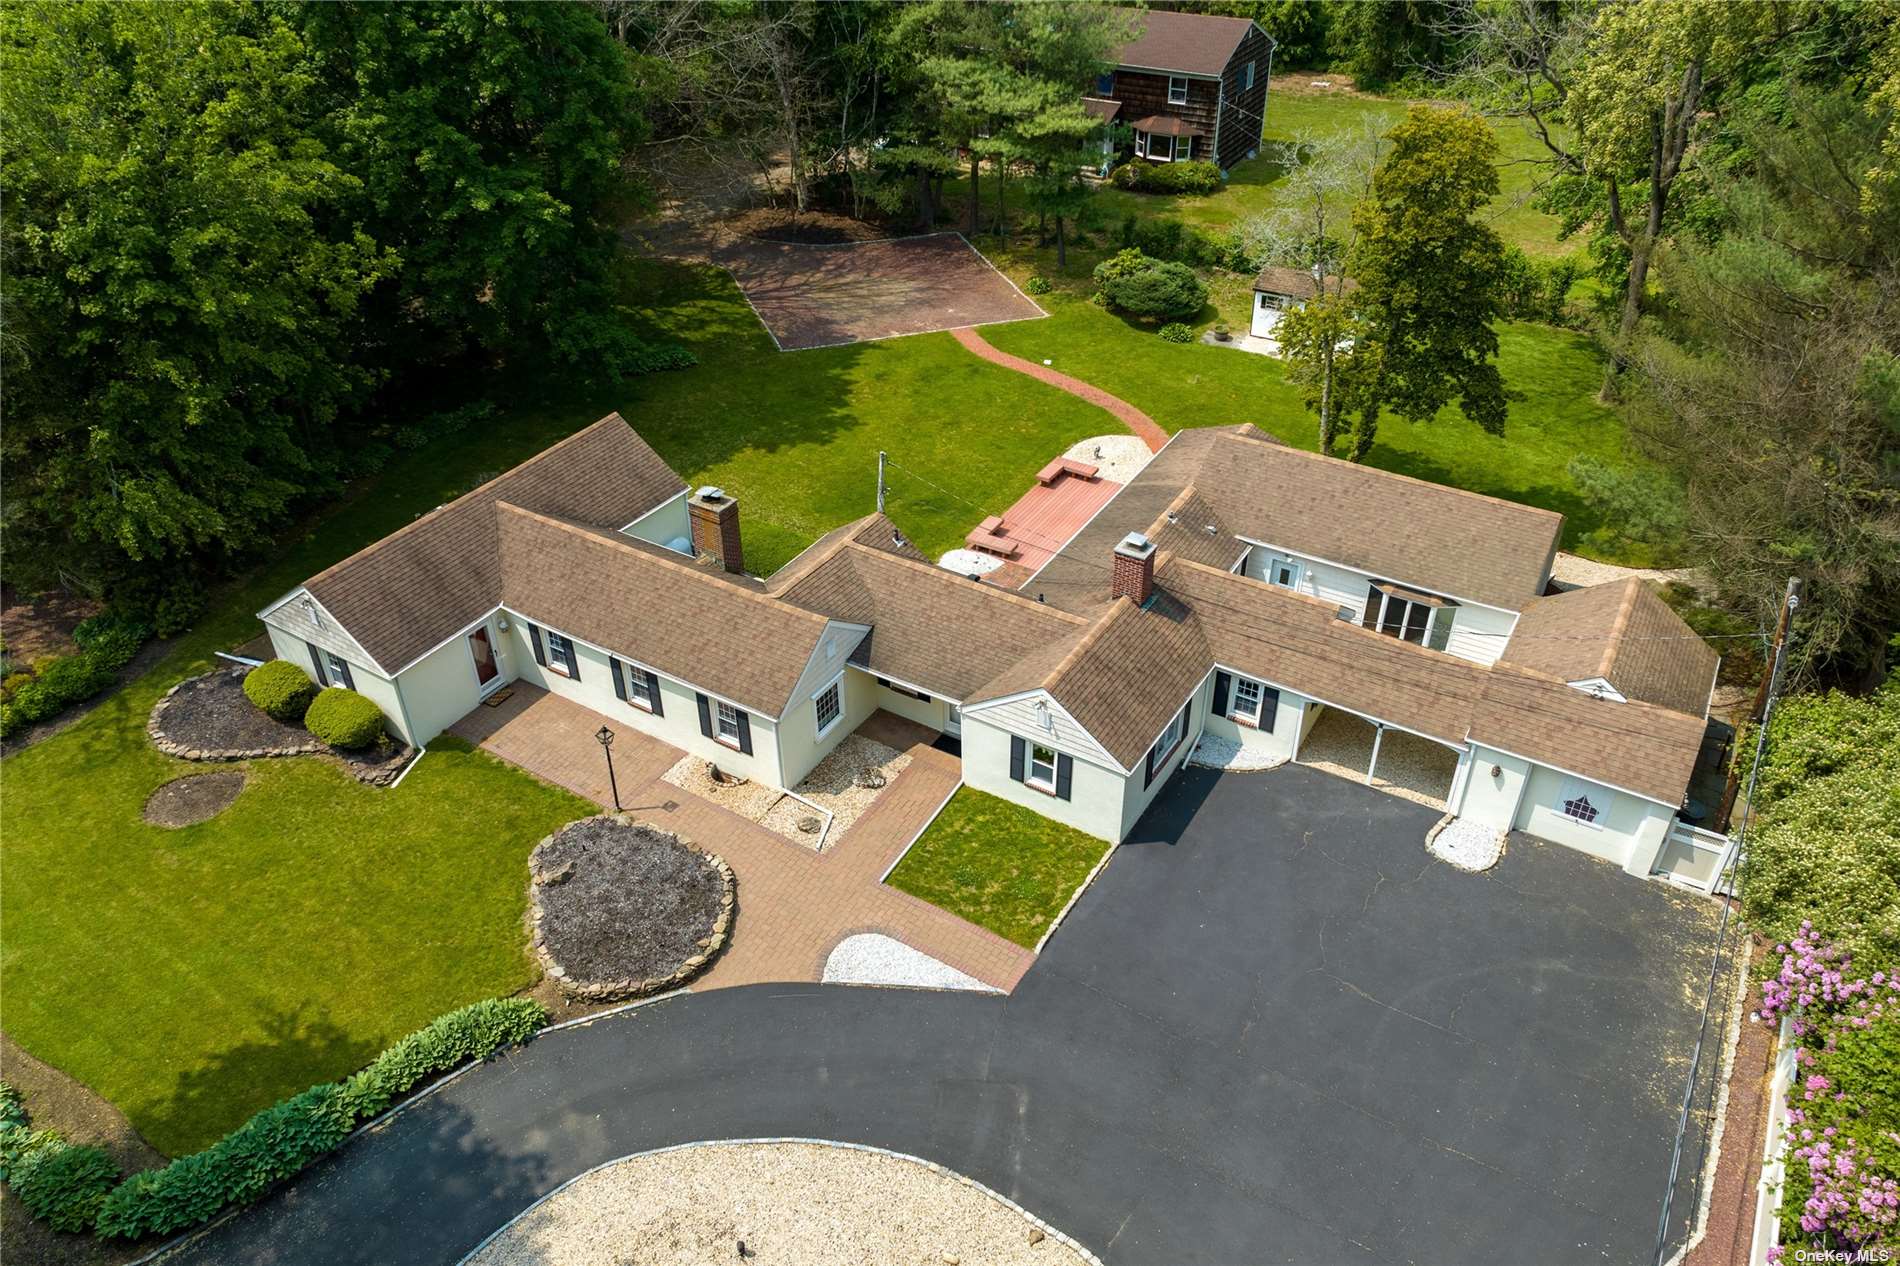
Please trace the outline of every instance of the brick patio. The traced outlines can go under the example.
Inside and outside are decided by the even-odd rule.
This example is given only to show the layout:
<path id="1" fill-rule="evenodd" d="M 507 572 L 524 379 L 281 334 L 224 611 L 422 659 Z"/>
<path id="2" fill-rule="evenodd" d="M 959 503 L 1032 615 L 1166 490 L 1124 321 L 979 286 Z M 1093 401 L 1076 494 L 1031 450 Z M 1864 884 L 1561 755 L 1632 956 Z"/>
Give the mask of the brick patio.
<path id="1" fill-rule="evenodd" d="M 535 775 L 610 808 L 611 798 L 605 762 L 593 735 L 604 723 L 615 730 L 614 765 L 624 810 L 724 857 L 738 876 L 738 914 L 731 945 L 694 989 L 765 982 L 819 980 L 830 951 L 847 935 L 882 932 L 1004 991 L 1012 989 L 1035 958 L 1030 951 L 881 882 L 882 875 L 961 781 L 958 759 L 927 746 L 933 732 L 880 710 L 858 731 L 909 751 L 912 760 L 841 839 L 816 854 L 660 778 L 684 753 L 615 720 L 534 687 L 516 682 L 511 696 L 497 707 L 477 707 L 450 731 Z"/>

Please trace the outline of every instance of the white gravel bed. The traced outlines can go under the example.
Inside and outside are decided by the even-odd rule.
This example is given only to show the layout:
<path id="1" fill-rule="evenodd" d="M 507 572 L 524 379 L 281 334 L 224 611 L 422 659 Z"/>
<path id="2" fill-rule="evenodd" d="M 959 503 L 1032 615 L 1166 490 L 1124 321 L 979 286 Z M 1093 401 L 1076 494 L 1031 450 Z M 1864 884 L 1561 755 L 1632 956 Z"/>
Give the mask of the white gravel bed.
<path id="1" fill-rule="evenodd" d="M 994 555 L 967 548 L 958 548 L 945 552 L 938 561 L 938 566 L 965 576 L 989 574 L 1003 566 L 1004 560 Z"/>
<path id="2" fill-rule="evenodd" d="M 522 1215 L 465 1260 L 465 1266 L 691 1266 L 736 1260 L 743 1240 L 746 1260 L 765 1266 L 937 1266 L 949 1263 L 989 1266 L 1081 1266 L 1095 1261 L 1004 1200 L 970 1181 L 920 1161 L 858 1148 L 806 1142 L 772 1141 L 697 1145 L 626 1158 L 586 1174 Z"/>
<path id="3" fill-rule="evenodd" d="M 1278 768 L 1286 762 L 1286 756 L 1247 750 L 1238 739 L 1230 739 L 1204 733 L 1188 758 L 1190 763 L 1204 767 L 1234 771 L 1254 771 Z"/>
<path id="4" fill-rule="evenodd" d="M 1126 484 L 1147 465 L 1154 455 L 1142 439 L 1125 433 L 1092 437 L 1078 442 L 1066 450 L 1062 456 L 1097 466 L 1099 478 L 1119 484 Z"/>
<path id="5" fill-rule="evenodd" d="M 824 982 L 995 992 L 1000 991 L 961 971 L 894 938 L 876 933 L 861 933 L 847 937 L 838 944 L 827 958 L 822 977 Z"/>
<path id="6" fill-rule="evenodd" d="M 1462 870 L 1483 871 L 1496 864 L 1502 855 L 1507 832 L 1472 820 L 1459 817 L 1439 822 L 1427 836 L 1427 849 L 1434 857 Z"/>
<path id="7" fill-rule="evenodd" d="M 1551 579 L 1563 588 L 1570 589 L 1588 587 L 1620 580 L 1632 576 L 1647 580 L 1661 582 L 1679 581 L 1700 588 L 1706 587 L 1706 578 L 1695 568 L 1661 569 L 1634 568 L 1600 562 L 1559 550 L 1552 565 Z"/>
<path id="8" fill-rule="evenodd" d="M 1414 802 L 1437 807 L 1444 803 L 1456 767 L 1456 756 L 1450 749 L 1402 731 L 1387 730 L 1381 743 L 1372 787 Z M 1374 730 L 1371 724 L 1344 712 L 1329 709 L 1317 720 L 1300 749 L 1300 763 L 1364 784 L 1367 766 L 1372 756 Z"/>
<path id="9" fill-rule="evenodd" d="M 760 782 L 718 783 L 711 778 L 707 761 L 695 756 L 684 757 L 661 775 L 665 781 L 732 811 L 812 851 L 833 846 L 873 802 L 882 788 L 857 785 L 861 775 L 879 774 L 886 786 L 911 762 L 911 755 L 855 734 L 844 739 L 790 794 Z M 831 814 L 829 830 L 825 830 L 825 814 L 814 810 L 813 805 Z M 817 828 L 809 831 L 803 828 L 815 820 Z"/>

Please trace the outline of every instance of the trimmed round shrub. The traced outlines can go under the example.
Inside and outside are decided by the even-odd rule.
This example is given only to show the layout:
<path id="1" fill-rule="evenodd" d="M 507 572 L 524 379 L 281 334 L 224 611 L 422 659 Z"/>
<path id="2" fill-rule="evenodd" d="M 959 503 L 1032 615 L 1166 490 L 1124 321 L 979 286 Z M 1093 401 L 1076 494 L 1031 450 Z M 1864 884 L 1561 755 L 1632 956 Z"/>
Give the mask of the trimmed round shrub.
<path id="1" fill-rule="evenodd" d="M 1093 270 L 1092 277 L 1099 291 L 1106 293 L 1110 287 L 1120 281 L 1138 274 L 1152 267 L 1157 262 L 1138 248 L 1129 247 L 1102 261 Z"/>
<path id="2" fill-rule="evenodd" d="M 1190 267 L 1176 262 L 1159 262 L 1130 275 L 1112 278 L 1103 288 L 1112 307 L 1136 316 L 1176 319 L 1191 317 L 1199 312 L 1206 302 L 1207 289 Z"/>
<path id="3" fill-rule="evenodd" d="M 373 702 L 356 692 L 338 687 L 328 687 L 319 692 L 309 706 L 304 718 L 305 725 L 312 735 L 333 747 L 349 750 L 364 748 L 376 743 L 385 735 L 386 724 L 383 714 Z"/>
<path id="4" fill-rule="evenodd" d="M 108 1195 L 120 1180 L 119 1169 L 105 1152 L 96 1146 L 62 1144 L 39 1149 L 26 1157 L 13 1173 L 9 1184 L 31 1214 L 58 1232 L 76 1233 L 91 1229 Z"/>
<path id="5" fill-rule="evenodd" d="M 294 724 L 301 722 L 318 692 L 318 687 L 304 671 L 292 662 L 280 659 L 268 661 L 252 669 L 244 678 L 243 689 L 253 704 L 277 721 Z"/>
<path id="6" fill-rule="evenodd" d="M 1032 295 L 1041 295 L 1049 293 L 1052 288 L 1051 283 L 1045 278 L 1039 275 L 1032 275 L 1025 283 L 1023 288 L 1026 293 Z"/>
<path id="7" fill-rule="evenodd" d="M 1192 340 L 1192 333 L 1188 326 L 1177 321 L 1163 326 L 1159 331 L 1159 336 L 1162 340 L 1178 344 L 1186 344 Z"/>

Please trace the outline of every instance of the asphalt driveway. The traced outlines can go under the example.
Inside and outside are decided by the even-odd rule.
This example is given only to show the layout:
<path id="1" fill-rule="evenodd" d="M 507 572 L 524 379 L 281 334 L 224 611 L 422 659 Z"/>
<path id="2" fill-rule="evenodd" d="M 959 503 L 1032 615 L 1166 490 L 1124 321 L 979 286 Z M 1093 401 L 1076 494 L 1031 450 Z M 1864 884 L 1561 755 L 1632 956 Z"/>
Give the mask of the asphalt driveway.
<path id="1" fill-rule="evenodd" d="M 190 1261 L 448 1263 L 552 1185 L 612 1157 L 697 1139 L 799 1136 L 864 1142 L 934 1159 L 1010 1196 L 1113 1262 L 1641 1262 L 1651 1255 L 1684 1075 L 1695 1038 L 1713 907 L 1559 847 L 1517 841 L 1494 871 L 1470 876 L 1430 859 L 1421 842 L 1436 813 L 1306 768 L 1268 774 L 1180 774 L 1009 998 L 811 985 L 749 986 L 667 1001 L 556 1034 L 458 1080 L 189 1248 Z M 1691 1138 L 1675 1220 L 1679 1240 L 1701 1147 Z"/>

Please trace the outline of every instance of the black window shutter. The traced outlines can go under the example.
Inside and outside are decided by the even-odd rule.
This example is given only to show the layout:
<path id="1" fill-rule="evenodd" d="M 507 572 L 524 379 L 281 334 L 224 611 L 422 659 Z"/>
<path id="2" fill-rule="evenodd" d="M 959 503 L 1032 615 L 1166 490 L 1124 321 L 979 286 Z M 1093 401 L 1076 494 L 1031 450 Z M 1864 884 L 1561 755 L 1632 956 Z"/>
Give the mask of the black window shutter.
<path id="1" fill-rule="evenodd" d="M 570 679 L 577 683 L 581 681 L 580 660 L 576 644 L 570 636 L 567 640 L 567 666 L 569 670 Z"/>
<path id="2" fill-rule="evenodd" d="M 1229 674 L 1217 671 L 1212 702 L 1212 711 L 1215 716 L 1226 717 L 1228 710 L 1228 702 L 1231 680 Z"/>
<path id="3" fill-rule="evenodd" d="M 649 700 L 653 714 L 657 716 L 664 716 L 658 676 L 651 672 L 645 672 Z M 633 671 L 645 671 L 636 669 Z"/>
<path id="4" fill-rule="evenodd" d="M 1144 767 L 1144 777 L 1143 786 L 1145 791 L 1152 783 L 1155 769 L 1156 748 L 1151 747 L 1146 755 Z"/>
<path id="5" fill-rule="evenodd" d="M 623 676 L 621 662 L 610 656 L 609 661 L 614 691 L 618 699 L 624 702 L 628 701 L 628 692 Z"/>
<path id="6" fill-rule="evenodd" d="M 1026 744 L 1024 739 L 1013 734 L 1010 739 L 1010 778 L 1014 781 L 1023 782 L 1025 778 Z"/>
<path id="7" fill-rule="evenodd" d="M 751 732 L 748 713 L 742 710 L 737 710 L 738 735 L 739 749 L 743 754 L 751 755 L 753 751 L 751 740 Z"/>
<path id="8" fill-rule="evenodd" d="M 354 690 L 353 676 L 349 663 L 338 658 L 337 665 L 340 671 L 342 686 L 347 689 Z"/>
<path id="9" fill-rule="evenodd" d="M 547 667 L 547 660 L 541 634 L 537 626 L 531 623 L 525 622 L 527 628 L 534 660 L 539 666 Z"/>
<path id="10" fill-rule="evenodd" d="M 1274 728 L 1280 692 L 1276 689 L 1263 686 L 1258 729 L 1271 734 Z"/>
<path id="11" fill-rule="evenodd" d="M 1370 629 L 1377 629 L 1382 600 L 1384 596 L 1378 585 L 1375 583 L 1370 585 L 1365 611 L 1362 620 L 1362 627 Z"/>
<path id="12" fill-rule="evenodd" d="M 1068 754 L 1058 754 L 1056 777 L 1056 794 L 1058 798 L 1066 801 L 1071 799 L 1073 760 Z"/>
<path id="13" fill-rule="evenodd" d="M 696 698 L 702 735 L 709 738 L 713 737 L 714 733 L 709 700 L 705 695 L 696 692 Z"/>
<path id="14" fill-rule="evenodd" d="M 314 643 L 306 642 L 315 670 L 317 680 L 319 684 L 326 687 L 330 684 L 323 653 Z"/>

